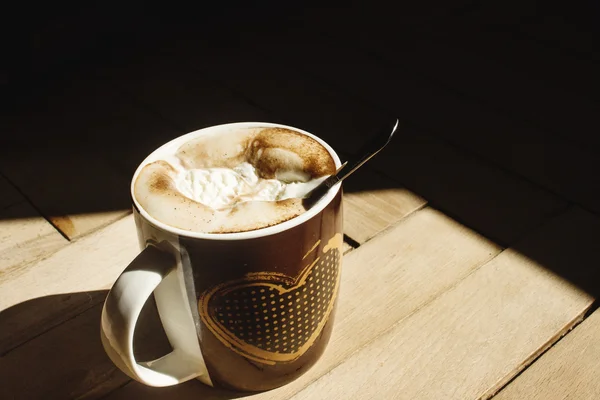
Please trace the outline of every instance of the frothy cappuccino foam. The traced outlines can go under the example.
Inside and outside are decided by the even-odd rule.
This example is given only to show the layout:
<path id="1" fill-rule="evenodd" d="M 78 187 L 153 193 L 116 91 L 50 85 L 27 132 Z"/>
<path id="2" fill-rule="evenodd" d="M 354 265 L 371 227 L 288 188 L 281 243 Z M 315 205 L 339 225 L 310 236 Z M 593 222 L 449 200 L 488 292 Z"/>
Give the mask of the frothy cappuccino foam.
<path id="1" fill-rule="evenodd" d="M 306 182 L 283 182 L 277 179 L 264 179 L 260 178 L 255 168 L 248 162 L 244 162 L 232 169 L 224 168 L 183 169 L 179 170 L 176 180 L 176 187 L 182 194 L 191 199 L 214 209 L 220 209 L 230 207 L 246 201 L 278 201 L 293 198 L 302 198 L 309 191 L 320 183 L 325 177 L 310 180 Z"/>
<path id="2" fill-rule="evenodd" d="M 242 128 L 238 127 L 224 133 L 203 135 L 181 145 L 175 152 L 143 166 L 134 184 L 134 194 L 139 204 L 152 216 L 162 222 L 175 227 L 196 232 L 213 233 L 240 232 L 262 228 L 280 223 L 295 217 L 306 211 L 302 203 L 303 195 L 335 171 L 335 163 L 328 151 L 317 141 L 306 135 L 285 128 Z"/>

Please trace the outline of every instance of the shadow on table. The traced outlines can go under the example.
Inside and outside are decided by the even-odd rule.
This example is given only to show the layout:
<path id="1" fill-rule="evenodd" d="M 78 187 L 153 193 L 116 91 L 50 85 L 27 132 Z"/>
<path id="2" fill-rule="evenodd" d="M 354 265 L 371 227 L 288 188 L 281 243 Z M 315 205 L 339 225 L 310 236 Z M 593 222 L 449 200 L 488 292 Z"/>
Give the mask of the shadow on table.
<path id="1" fill-rule="evenodd" d="M 150 388 L 130 381 L 126 375 L 116 368 L 105 353 L 100 340 L 100 322 L 103 303 L 107 290 L 48 296 L 27 301 L 0 312 L 0 341 L 2 356 L 0 363 L 0 372 L 3 377 L 3 383 L 0 387 L 0 398 L 42 398 L 49 399 L 98 397 L 127 384 L 126 388 L 116 392 L 114 398 L 171 398 L 175 396 L 179 398 L 220 399 L 231 399 L 244 396 L 243 394 L 213 389 L 195 380 L 170 388 Z M 143 309 L 134 337 L 134 352 L 138 361 L 149 361 L 167 354 L 171 349 L 160 322 L 154 301 L 152 298 Z"/>

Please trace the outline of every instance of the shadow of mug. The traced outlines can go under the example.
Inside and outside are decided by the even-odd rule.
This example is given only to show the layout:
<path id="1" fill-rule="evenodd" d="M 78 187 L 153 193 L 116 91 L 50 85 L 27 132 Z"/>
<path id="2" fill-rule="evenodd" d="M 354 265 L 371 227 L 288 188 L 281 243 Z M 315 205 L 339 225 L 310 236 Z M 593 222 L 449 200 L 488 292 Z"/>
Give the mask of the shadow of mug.
<path id="1" fill-rule="evenodd" d="M 0 387 L 0 398 L 28 399 L 89 398 L 101 397 L 111 393 L 108 398 L 170 398 L 174 395 L 199 399 L 209 398 L 225 400 L 240 397 L 238 393 L 212 389 L 195 380 L 170 388 L 152 388 L 133 382 L 112 363 L 104 351 L 99 336 L 102 305 L 108 290 L 68 293 L 37 298 L 16 305 L 0 312 L 0 351 L 2 355 L 0 363 L 0 373 L 3 377 L 3 383 Z M 155 300 L 151 298 L 143 308 L 135 333 L 135 353 L 138 360 L 152 360 L 172 350 L 164 332 L 156 309 Z"/>

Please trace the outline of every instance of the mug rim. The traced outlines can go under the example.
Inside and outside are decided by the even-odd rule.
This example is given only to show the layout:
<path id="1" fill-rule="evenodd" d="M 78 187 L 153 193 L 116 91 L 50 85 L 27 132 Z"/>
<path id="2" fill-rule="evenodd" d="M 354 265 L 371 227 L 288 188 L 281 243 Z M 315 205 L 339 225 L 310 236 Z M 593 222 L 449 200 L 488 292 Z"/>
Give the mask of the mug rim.
<path id="1" fill-rule="evenodd" d="M 307 136 L 315 140 L 325 148 L 333 159 L 337 170 L 342 165 L 338 155 L 328 143 L 315 135 L 301 129 L 283 124 L 264 122 L 237 122 L 215 125 L 203 128 L 181 135 L 165 143 L 151 152 L 138 166 L 132 178 L 130 186 L 130 195 L 136 211 L 147 221 L 159 229 L 181 236 L 199 239 L 222 240 L 239 240 L 259 238 L 279 233 L 300 225 L 320 213 L 336 196 L 341 189 L 341 183 L 336 184 L 331 190 L 312 207 L 300 215 L 278 224 L 258 229 L 248 231 L 231 233 L 209 233 L 190 231 L 172 226 L 158 220 L 149 214 L 137 201 L 134 190 L 134 185 L 140 172 L 144 166 L 159 159 L 163 159 L 169 154 L 175 154 L 173 150 L 188 141 L 204 135 L 236 128 L 280 128 L 289 129 Z"/>

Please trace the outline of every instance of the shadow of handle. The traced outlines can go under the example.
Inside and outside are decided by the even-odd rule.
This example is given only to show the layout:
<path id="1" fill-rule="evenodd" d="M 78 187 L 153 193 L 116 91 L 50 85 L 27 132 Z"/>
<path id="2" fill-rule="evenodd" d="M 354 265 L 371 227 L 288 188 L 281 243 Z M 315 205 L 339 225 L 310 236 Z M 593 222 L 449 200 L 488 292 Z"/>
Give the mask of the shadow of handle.
<path id="1" fill-rule="evenodd" d="M 174 257 L 170 254 L 150 245 L 137 256 L 119 277 L 108 294 L 103 308 L 101 322 L 101 338 L 105 350 L 115 365 L 132 378 L 147 385 L 160 387 L 174 385 L 198 377 L 210 384 L 205 364 L 200 349 L 195 325 L 185 295 Z M 133 339 L 136 324 L 143 306 L 154 291 L 158 309 L 169 310 L 169 313 L 161 313 L 161 320 L 173 349 L 172 352 L 154 361 L 137 363 L 133 351 Z"/>

